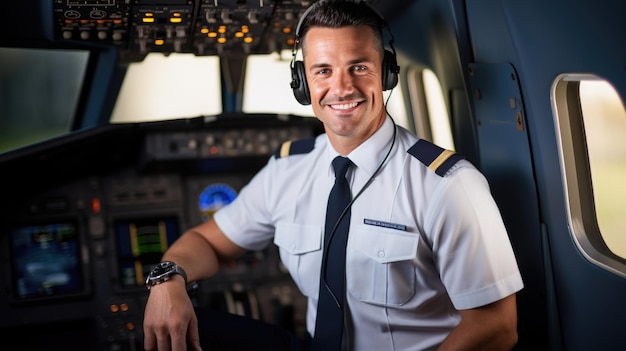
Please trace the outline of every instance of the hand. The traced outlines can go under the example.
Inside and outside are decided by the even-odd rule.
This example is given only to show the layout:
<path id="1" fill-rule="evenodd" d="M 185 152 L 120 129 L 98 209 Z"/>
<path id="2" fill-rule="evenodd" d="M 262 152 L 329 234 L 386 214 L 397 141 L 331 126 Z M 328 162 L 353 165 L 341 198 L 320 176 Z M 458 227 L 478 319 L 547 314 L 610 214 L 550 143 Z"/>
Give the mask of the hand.
<path id="1" fill-rule="evenodd" d="M 146 305 L 143 324 L 144 332 L 144 349 L 151 351 L 155 350 L 164 351 L 187 351 L 187 344 L 191 350 L 201 351 L 197 318 L 191 301 L 186 291 L 182 277 L 176 276 L 170 280 L 152 287 Z"/>

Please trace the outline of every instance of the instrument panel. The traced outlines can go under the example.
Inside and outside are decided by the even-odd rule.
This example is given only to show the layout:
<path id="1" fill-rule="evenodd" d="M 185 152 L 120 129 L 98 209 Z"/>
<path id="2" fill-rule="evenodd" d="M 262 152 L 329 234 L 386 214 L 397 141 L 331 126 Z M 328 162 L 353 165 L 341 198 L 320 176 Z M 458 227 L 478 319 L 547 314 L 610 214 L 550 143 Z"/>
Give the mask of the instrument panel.
<path id="1" fill-rule="evenodd" d="M 92 0 L 85 1 L 65 0 L 55 0 L 53 4 L 54 24 L 54 38 L 58 41 L 114 46 L 119 49 L 126 60 L 141 60 L 148 52 L 177 53 L 192 53 L 199 56 L 208 55 L 235 56 L 251 54 L 263 54 L 294 49 L 294 32 L 300 16 L 314 1 L 304 0 Z"/>
<path id="2" fill-rule="evenodd" d="M 26 349 L 38 350 L 52 347 L 67 350 L 142 350 L 142 319 L 147 290 L 144 286 L 145 277 L 164 252 L 185 229 L 206 220 L 218 209 L 234 199 L 238 192 L 267 161 L 281 141 L 313 137 L 321 132 L 321 126 L 316 119 L 264 115 L 244 118 L 202 118 L 108 127 L 96 132 L 82 133 L 32 146 L 13 154 L 0 156 L 1 168 L 14 170 L 0 176 L 5 201 L 0 207 L 5 219 L 0 225 L 1 262 L 0 283 L 4 293 L 0 295 L 0 336 L 18 342 Z M 248 253 L 235 262 L 231 262 L 212 279 L 200 282 L 192 298 L 197 308 L 213 308 L 281 324 L 297 332 L 304 333 L 306 303 L 280 264 L 277 249 L 271 246 L 261 251 Z M 15 187 L 17 181 L 31 186 Z M 84 155 L 76 156 L 76 150 L 84 150 Z M 64 337 L 71 329 L 72 337 Z"/>

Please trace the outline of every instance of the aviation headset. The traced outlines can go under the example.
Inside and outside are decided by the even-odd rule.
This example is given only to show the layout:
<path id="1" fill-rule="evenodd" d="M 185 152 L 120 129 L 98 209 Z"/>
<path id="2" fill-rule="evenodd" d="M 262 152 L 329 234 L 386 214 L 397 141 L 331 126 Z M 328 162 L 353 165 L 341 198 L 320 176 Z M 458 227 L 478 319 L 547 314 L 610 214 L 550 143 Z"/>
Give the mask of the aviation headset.
<path id="1" fill-rule="evenodd" d="M 292 80 L 290 84 L 296 99 L 301 105 L 311 105 L 310 93 L 305 73 L 304 63 L 300 60 L 296 60 L 297 47 L 301 38 L 301 28 L 305 20 L 311 11 L 316 6 L 315 3 L 307 9 L 302 16 L 296 28 L 294 47 L 292 53 L 291 72 Z M 382 24 L 387 30 L 390 36 L 389 44 L 391 51 L 384 49 L 384 56 L 382 62 L 382 85 L 384 91 L 389 90 L 394 88 L 398 81 L 399 66 L 397 64 L 396 53 L 393 44 L 394 39 L 390 29 L 383 17 L 375 8 L 370 5 L 366 1 L 362 0 L 357 2 L 367 7 L 378 16 Z M 319 0 L 321 2 L 327 0 Z"/>

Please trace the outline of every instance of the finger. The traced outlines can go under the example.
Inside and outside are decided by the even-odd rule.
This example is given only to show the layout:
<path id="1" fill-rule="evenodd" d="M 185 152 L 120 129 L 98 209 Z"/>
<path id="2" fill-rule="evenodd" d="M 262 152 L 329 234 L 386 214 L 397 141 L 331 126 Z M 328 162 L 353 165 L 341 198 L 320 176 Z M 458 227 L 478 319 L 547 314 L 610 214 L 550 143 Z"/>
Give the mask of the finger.
<path id="1" fill-rule="evenodd" d="M 183 330 L 182 334 L 181 332 L 172 333 L 170 336 L 171 347 L 171 351 L 187 351 L 186 338 L 185 336 L 186 334 Z M 160 349 L 159 347 L 159 351 L 163 351 Z"/>
<path id="2" fill-rule="evenodd" d="M 170 351 L 177 350 L 174 348 L 172 348 L 172 346 L 170 342 L 170 338 L 166 334 L 165 337 L 158 338 L 160 337 L 158 335 L 157 338 L 158 351 Z M 178 349 L 179 350 L 184 351 L 184 349 Z"/>
<path id="3" fill-rule="evenodd" d="M 188 340 L 193 351 L 202 351 L 200 344 L 200 340 L 198 326 L 198 321 L 196 316 L 194 315 L 195 316 L 191 319 L 188 331 Z"/>
<path id="4" fill-rule="evenodd" d="M 149 351 L 156 351 L 157 349 L 156 340 L 156 336 L 154 332 L 144 324 L 144 350 Z"/>

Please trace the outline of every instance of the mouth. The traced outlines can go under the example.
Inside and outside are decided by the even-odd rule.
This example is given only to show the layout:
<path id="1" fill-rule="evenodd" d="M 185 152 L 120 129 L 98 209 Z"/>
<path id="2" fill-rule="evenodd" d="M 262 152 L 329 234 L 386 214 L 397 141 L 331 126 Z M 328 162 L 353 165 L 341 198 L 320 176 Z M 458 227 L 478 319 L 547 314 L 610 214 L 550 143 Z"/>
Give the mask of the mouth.
<path id="1" fill-rule="evenodd" d="M 349 103 L 345 103 L 329 104 L 328 106 L 334 110 L 343 112 L 350 111 L 357 107 L 360 103 L 361 102 L 353 102 Z"/>

